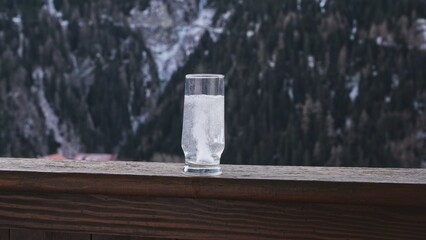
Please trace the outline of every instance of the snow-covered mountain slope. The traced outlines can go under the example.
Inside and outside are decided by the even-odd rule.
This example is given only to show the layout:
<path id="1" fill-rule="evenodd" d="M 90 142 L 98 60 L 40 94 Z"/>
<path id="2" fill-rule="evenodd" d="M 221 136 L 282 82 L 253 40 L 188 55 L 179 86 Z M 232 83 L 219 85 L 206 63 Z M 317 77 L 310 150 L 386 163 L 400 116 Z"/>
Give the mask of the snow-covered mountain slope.
<path id="1" fill-rule="evenodd" d="M 29 142 L 40 141 L 51 148 L 34 148 L 28 147 L 27 151 L 9 151 L 7 146 L 1 151 L 6 154 L 29 155 L 44 155 L 54 151 L 70 156 L 79 151 L 118 151 L 128 135 L 133 134 L 150 116 L 162 91 L 175 71 L 184 64 L 197 46 L 202 36 L 206 33 L 217 39 L 230 16 L 230 12 L 220 15 L 216 15 L 216 9 L 205 1 L 166 1 L 160 0 L 117 3 L 109 1 L 74 2 L 66 1 L 43 0 L 3 6 L 0 19 L 6 28 L 0 32 L 0 38 L 3 43 L 1 50 L 6 64 L 2 69 L 3 91 L 9 92 L 7 85 L 15 85 L 13 71 L 20 67 L 25 73 L 22 81 L 33 90 L 26 94 L 30 105 L 36 104 L 35 112 L 38 116 L 28 116 L 27 122 L 38 122 L 43 128 L 31 130 L 27 124 L 16 125 L 17 130 L 23 128 L 24 136 Z M 39 132 L 43 129 L 49 134 L 40 134 L 37 140 L 29 138 L 28 131 Z M 21 115 L 11 112 L 11 121 Z M 10 71 L 4 69 L 8 66 Z"/>
<path id="2" fill-rule="evenodd" d="M 358 1 L 318 0 L 260 1 L 146 0 L 124 1 L 101 0 L 89 1 L 52 0 L 0 1 L 0 131 L 0 154 L 10 156 L 39 156 L 57 152 L 70 156 L 77 152 L 116 152 L 123 158 L 136 160 L 167 159 L 167 155 L 182 156 L 180 146 L 184 74 L 192 72 L 212 72 L 226 74 L 226 146 L 223 161 L 228 163 L 337 165 L 358 166 L 418 166 L 424 157 L 425 81 L 424 82 L 426 0 L 400 1 Z"/>

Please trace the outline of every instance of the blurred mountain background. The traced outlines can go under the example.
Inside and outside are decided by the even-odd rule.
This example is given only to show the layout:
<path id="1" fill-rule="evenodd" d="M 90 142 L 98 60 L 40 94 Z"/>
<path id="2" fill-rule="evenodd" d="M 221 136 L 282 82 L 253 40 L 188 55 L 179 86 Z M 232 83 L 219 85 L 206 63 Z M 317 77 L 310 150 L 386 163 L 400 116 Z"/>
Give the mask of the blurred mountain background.
<path id="1" fill-rule="evenodd" d="M 35 157 L 58 152 L 66 156 L 82 152 L 113 153 L 126 160 L 167 161 L 184 161 L 180 145 L 182 117 L 184 77 L 186 73 L 222 73 L 226 75 L 226 147 L 221 162 L 242 164 L 316 165 L 394 167 L 426 167 L 426 0 L 333 0 L 256 1 L 150 0 L 121 1 L 103 0 L 0 0 L 0 156 Z"/>

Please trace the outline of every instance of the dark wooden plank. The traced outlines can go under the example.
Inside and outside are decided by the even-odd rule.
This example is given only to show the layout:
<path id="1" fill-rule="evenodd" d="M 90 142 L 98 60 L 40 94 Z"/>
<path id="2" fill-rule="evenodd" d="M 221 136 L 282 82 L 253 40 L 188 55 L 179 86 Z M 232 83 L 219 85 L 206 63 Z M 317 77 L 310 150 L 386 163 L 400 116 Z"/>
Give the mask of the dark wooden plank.
<path id="1" fill-rule="evenodd" d="M 46 232 L 45 235 L 45 239 L 48 240 L 91 240 L 91 235 L 87 233 L 83 233 L 65 232 Z"/>
<path id="2" fill-rule="evenodd" d="M 92 234 L 92 239 L 90 240 L 161 240 L 165 238 L 150 238 L 140 237 L 128 236 L 110 235 L 106 235 Z"/>
<path id="3" fill-rule="evenodd" d="M 123 236 L 107 235 L 100 235 L 92 234 L 92 240 L 130 240 L 131 237 L 127 236 Z"/>
<path id="4" fill-rule="evenodd" d="M 10 232 L 10 240 L 45 240 L 45 231 L 38 230 L 20 229 L 11 229 Z"/>
<path id="5" fill-rule="evenodd" d="M 91 240 L 91 235 L 87 233 L 83 233 L 63 232 L 52 232 L 40 230 L 30 229 L 11 229 L 10 232 L 10 240 Z"/>
<path id="6" fill-rule="evenodd" d="M 182 164 L 163 163 L 117 162 L 56 161 L 35 159 L 2 159 L 0 161 L 0 192 L 11 191 L 86 194 L 127 195 L 158 197 L 204 198 L 225 199 L 269 201 L 289 201 L 325 203 L 363 204 L 376 205 L 423 206 L 426 201 L 426 169 L 388 169 L 354 168 L 296 167 L 272 166 L 247 166 L 223 165 L 224 175 L 217 177 L 187 177 L 181 173 Z"/>
<path id="7" fill-rule="evenodd" d="M 248 165 L 222 165 L 223 169 L 223 174 L 213 178 L 251 180 L 276 180 L 299 181 L 349 182 L 384 183 L 426 184 L 426 169 L 380 168 L 317 167 L 289 166 L 270 166 Z M 79 173 L 115 175 L 176 177 L 183 178 L 188 177 L 182 173 L 183 163 L 136 162 L 116 161 L 86 161 L 68 160 L 56 161 L 40 159 L 0 158 L 0 171 L 29 172 L 58 173 Z"/>
<path id="8" fill-rule="evenodd" d="M 0 227 L 13 227 L 63 231 L 74 231 L 101 234 L 114 234 L 131 236 L 194 239 L 371 239 L 426 239 L 426 208 L 401 206 L 372 206 L 337 204 L 300 203 L 282 202 L 172 198 L 125 196 L 111 196 L 97 195 L 8 193 L 0 192 Z"/>
<path id="9" fill-rule="evenodd" d="M 0 240 L 9 240 L 9 231 L 11 230 L 7 229 L 0 229 Z"/>

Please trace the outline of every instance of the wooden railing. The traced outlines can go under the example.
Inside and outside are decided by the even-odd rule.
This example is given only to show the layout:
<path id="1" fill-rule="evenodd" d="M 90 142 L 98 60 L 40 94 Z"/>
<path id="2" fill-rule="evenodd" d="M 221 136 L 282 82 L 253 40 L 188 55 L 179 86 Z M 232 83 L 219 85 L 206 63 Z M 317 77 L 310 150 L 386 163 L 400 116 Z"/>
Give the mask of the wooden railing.
<path id="1" fill-rule="evenodd" d="M 57 161 L 34 159 L 12 159 L 2 158 L 0 162 L 0 240 L 52 239 L 99 240 L 164 238 L 169 239 L 426 239 L 426 169 L 398 169 L 256 166 L 223 165 L 223 175 L 216 177 L 189 177 L 181 174 L 182 164 L 162 163 Z"/>

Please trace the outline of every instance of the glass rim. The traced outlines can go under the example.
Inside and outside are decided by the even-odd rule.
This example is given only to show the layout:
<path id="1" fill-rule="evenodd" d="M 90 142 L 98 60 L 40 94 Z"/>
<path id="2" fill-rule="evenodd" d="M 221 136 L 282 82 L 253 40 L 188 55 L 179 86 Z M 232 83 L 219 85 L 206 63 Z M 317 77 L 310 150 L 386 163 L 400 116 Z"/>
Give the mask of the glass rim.
<path id="1" fill-rule="evenodd" d="M 188 79 L 211 79 L 220 78 L 224 78 L 224 75 L 222 74 L 186 74 L 185 77 L 186 79 L 190 78 Z"/>

